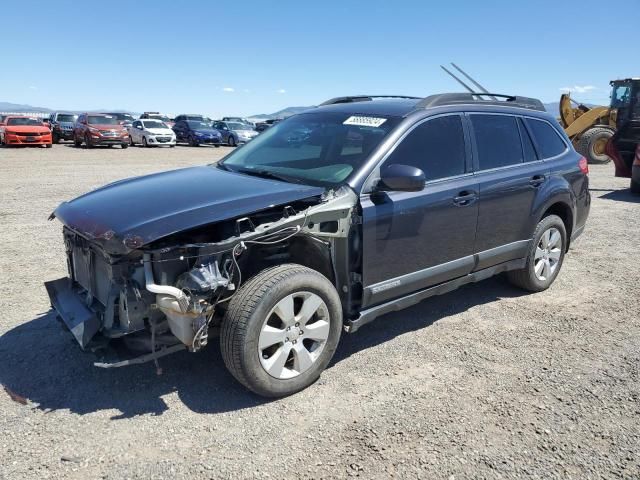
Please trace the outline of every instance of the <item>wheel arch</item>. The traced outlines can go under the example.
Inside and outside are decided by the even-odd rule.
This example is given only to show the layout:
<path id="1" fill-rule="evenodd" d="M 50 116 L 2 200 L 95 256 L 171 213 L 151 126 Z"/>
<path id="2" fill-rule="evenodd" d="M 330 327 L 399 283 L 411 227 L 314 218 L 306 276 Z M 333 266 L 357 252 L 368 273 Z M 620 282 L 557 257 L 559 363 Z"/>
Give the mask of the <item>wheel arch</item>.
<path id="1" fill-rule="evenodd" d="M 555 215 L 561 218 L 565 226 L 567 237 L 566 251 L 569 250 L 570 243 L 575 221 L 573 209 L 571 207 L 564 199 L 560 199 L 551 202 L 542 212 L 537 222 L 550 215 Z"/>

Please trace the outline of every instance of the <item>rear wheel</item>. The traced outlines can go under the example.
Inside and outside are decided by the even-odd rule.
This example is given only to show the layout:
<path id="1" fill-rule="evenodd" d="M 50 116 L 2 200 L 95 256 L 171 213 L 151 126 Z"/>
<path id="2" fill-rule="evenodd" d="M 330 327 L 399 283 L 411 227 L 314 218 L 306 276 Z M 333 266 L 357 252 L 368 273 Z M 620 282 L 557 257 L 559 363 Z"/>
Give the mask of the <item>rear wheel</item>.
<path id="1" fill-rule="evenodd" d="M 561 218 L 555 215 L 549 215 L 541 220 L 537 226 L 533 236 L 525 267 L 519 270 L 507 272 L 507 277 L 511 283 L 519 287 L 532 292 L 537 292 L 545 290 L 553 283 L 561 268 L 566 250 L 567 240 L 566 228 Z"/>
<path id="2" fill-rule="evenodd" d="M 610 162 L 611 160 L 605 152 L 605 148 L 608 141 L 613 135 L 614 133 L 612 129 L 603 127 L 593 127 L 584 132 L 578 141 L 577 149 L 587 160 L 591 164 L 604 164 Z"/>
<path id="3" fill-rule="evenodd" d="M 232 299 L 222 325 L 221 338 L 221 349 L 225 364 L 234 377 L 247 388 L 260 395 L 268 397 L 279 397 L 292 394 L 305 388 L 316 381 L 333 356 L 340 337 L 342 325 L 342 310 L 338 293 L 326 277 L 318 272 L 298 264 L 286 264 L 262 271 L 239 289 Z"/>
<path id="4" fill-rule="evenodd" d="M 59 143 L 60 139 L 57 133 L 54 131 L 52 135 L 52 143 L 57 144 Z"/>
<path id="5" fill-rule="evenodd" d="M 235 147 L 236 145 L 236 141 L 234 136 L 232 135 L 230 135 L 228 141 L 228 145 L 232 147 Z"/>

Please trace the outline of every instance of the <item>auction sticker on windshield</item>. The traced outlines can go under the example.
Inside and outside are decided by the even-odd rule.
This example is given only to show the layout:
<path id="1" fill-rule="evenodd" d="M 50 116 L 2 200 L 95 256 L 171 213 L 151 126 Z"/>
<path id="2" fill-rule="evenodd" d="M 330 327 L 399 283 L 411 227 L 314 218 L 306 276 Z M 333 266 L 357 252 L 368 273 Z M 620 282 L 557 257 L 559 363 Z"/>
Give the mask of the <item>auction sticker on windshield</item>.
<path id="1" fill-rule="evenodd" d="M 370 127 L 379 127 L 388 119 L 384 118 L 364 116 L 352 116 L 343 122 L 344 125 L 352 125 Z"/>

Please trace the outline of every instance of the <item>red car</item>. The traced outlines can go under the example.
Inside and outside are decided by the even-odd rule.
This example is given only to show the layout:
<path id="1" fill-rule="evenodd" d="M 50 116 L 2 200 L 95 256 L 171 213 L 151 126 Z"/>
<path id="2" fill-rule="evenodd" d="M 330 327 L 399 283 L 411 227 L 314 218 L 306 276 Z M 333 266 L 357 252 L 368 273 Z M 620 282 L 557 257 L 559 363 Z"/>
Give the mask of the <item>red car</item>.
<path id="1" fill-rule="evenodd" d="M 0 143 L 6 146 L 15 146 L 22 145 L 39 146 L 43 145 L 48 148 L 52 148 L 52 137 L 50 129 L 40 120 L 35 118 L 24 116 L 7 116 L 4 121 L 0 130 Z"/>
<path id="2" fill-rule="evenodd" d="M 84 143 L 87 149 L 100 145 L 106 145 L 110 146 L 119 145 L 125 150 L 129 145 L 129 138 L 128 131 L 123 127 L 115 116 L 101 113 L 84 113 L 79 115 L 74 127 L 73 134 L 74 146 L 79 147 Z"/>

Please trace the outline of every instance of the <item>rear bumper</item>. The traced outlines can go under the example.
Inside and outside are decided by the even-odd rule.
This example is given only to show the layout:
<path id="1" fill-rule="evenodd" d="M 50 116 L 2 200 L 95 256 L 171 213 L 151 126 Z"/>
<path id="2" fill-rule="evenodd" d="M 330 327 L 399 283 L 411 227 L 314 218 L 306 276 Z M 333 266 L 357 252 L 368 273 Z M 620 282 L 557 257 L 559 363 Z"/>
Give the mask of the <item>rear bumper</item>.
<path id="1" fill-rule="evenodd" d="M 45 286 L 50 299 L 50 303 L 71 333 L 83 349 L 87 347 L 100 328 L 101 322 L 93 311 L 88 308 L 74 286 L 72 281 L 69 277 L 64 277 L 53 281 L 45 282 Z"/>

